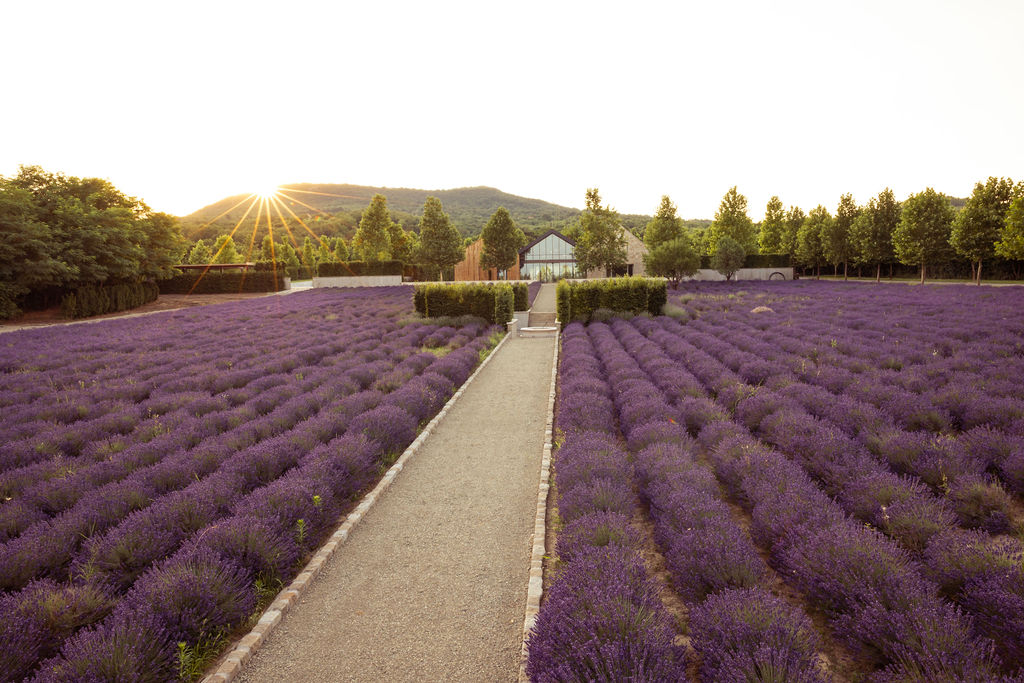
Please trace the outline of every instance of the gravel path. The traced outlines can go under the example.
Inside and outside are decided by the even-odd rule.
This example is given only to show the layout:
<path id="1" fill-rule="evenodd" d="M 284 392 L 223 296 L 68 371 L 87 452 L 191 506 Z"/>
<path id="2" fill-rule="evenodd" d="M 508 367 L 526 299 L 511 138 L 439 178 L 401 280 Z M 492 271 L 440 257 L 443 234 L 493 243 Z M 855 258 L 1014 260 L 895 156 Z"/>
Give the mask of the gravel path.
<path id="1" fill-rule="evenodd" d="M 524 613 L 554 338 L 509 338 L 468 389 L 307 590 L 301 602 L 290 611 L 242 671 L 236 681 L 513 681 L 518 679 Z"/>
<path id="2" fill-rule="evenodd" d="M 546 283 L 541 286 L 535 299 L 532 307 L 535 312 L 543 313 L 548 312 L 556 312 L 556 285 L 553 283 Z"/>

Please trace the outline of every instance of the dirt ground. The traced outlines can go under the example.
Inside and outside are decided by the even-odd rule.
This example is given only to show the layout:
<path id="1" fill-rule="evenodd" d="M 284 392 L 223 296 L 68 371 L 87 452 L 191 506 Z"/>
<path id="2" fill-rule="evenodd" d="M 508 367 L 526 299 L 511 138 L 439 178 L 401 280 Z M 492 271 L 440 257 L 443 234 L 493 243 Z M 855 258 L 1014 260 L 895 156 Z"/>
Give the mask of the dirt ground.
<path id="1" fill-rule="evenodd" d="M 155 301 L 130 310 L 85 318 L 72 321 L 64 317 L 59 306 L 41 311 L 29 311 L 13 320 L 0 320 L 0 331 L 58 324 L 63 324 L 129 316 L 219 303 L 257 298 L 272 295 L 267 293 L 233 293 L 229 294 L 162 294 Z"/>

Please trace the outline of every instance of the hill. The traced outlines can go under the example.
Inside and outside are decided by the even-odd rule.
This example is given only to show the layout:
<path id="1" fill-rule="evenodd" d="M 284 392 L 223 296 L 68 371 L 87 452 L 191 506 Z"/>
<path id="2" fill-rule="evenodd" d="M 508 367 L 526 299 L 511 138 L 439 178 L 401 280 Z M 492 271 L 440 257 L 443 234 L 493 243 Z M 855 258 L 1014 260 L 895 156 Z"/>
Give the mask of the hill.
<path id="1" fill-rule="evenodd" d="M 475 187 L 446 190 L 428 190 L 361 186 L 345 184 L 306 184 L 283 185 L 281 199 L 316 232 L 321 235 L 352 237 L 362 212 L 375 193 L 385 194 L 393 217 L 407 229 L 415 229 L 427 196 L 437 196 L 463 236 L 478 235 L 493 212 L 500 206 L 507 208 L 521 228 L 534 235 L 550 229 L 567 229 L 576 219 L 580 210 L 539 200 L 517 196 L 489 187 Z M 238 204 L 246 197 L 239 195 L 223 199 L 182 218 L 183 232 L 188 239 L 210 238 L 228 231 L 241 219 L 249 203 Z M 238 230 L 249 237 L 254 219 L 255 209 Z M 284 216 L 293 224 L 290 214 L 285 210 Z M 275 212 L 274 219 L 276 230 L 279 223 Z M 266 228 L 262 227 L 257 240 Z"/>

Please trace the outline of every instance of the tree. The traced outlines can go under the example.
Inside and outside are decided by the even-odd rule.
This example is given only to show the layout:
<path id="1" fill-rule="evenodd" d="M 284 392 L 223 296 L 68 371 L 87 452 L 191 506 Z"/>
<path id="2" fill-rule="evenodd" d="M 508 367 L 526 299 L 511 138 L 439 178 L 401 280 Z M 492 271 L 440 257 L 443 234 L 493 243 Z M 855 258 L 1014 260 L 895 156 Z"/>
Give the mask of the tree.
<path id="1" fill-rule="evenodd" d="M 460 235 L 448 216 L 443 210 L 442 203 L 435 197 L 427 197 L 420 222 L 420 243 L 418 253 L 418 261 L 423 264 L 436 266 L 440 271 L 442 280 L 444 269 L 454 266 L 464 258 L 465 252 Z"/>
<path id="2" fill-rule="evenodd" d="M 858 263 L 876 265 L 876 282 L 880 281 L 881 264 L 892 260 L 894 256 L 892 242 L 892 236 L 900 217 L 900 205 L 895 199 L 891 189 L 887 188 L 870 200 L 867 207 L 857 217 L 851 226 L 850 233 L 851 253 Z"/>
<path id="3" fill-rule="evenodd" d="M 600 268 L 610 271 L 625 264 L 626 254 L 626 243 L 618 213 L 608 206 L 601 207 L 599 194 L 597 188 L 589 188 L 586 192 L 586 206 L 580 217 L 580 236 L 575 245 L 574 252 L 579 269 L 584 272 Z"/>
<path id="4" fill-rule="evenodd" d="M 950 254 L 950 235 L 954 214 L 948 198 L 929 187 L 927 190 L 911 196 L 903 203 L 900 221 L 893 234 L 893 244 L 896 257 L 903 264 L 920 266 L 921 284 L 925 281 L 927 264 L 944 261 Z"/>
<path id="5" fill-rule="evenodd" d="M 365 261 L 379 261 L 389 258 L 391 249 L 390 234 L 396 227 L 391 218 L 388 210 L 386 197 L 378 193 L 373 196 L 370 203 L 363 212 L 358 228 L 352 243 L 352 249 L 359 258 Z"/>
<path id="6" fill-rule="evenodd" d="M 264 261 L 276 261 L 276 250 L 272 239 L 269 234 L 264 236 L 261 245 L 259 260 Z"/>
<path id="7" fill-rule="evenodd" d="M 961 211 L 954 218 L 949 242 L 957 254 L 971 261 L 973 279 L 980 285 L 982 261 L 994 257 L 996 250 L 995 246 L 1005 223 L 1008 210 L 1015 197 L 1020 191 L 1009 178 L 1001 178 L 989 177 L 985 183 L 976 183 L 972 194 Z"/>
<path id="8" fill-rule="evenodd" d="M 308 235 L 304 238 L 301 254 L 302 265 L 310 269 L 315 269 L 317 262 L 317 255 L 311 239 Z"/>
<path id="9" fill-rule="evenodd" d="M 822 233 L 822 247 L 825 258 L 833 265 L 837 274 L 839 264 L 844 264 L 844 280 L 847 279 L 848 262 L 851 256 L 850 231 L 853 223 L 860 211 L 853 199 L 852 195 L 848 193 L 841 196 L 835 218 L 823 226 Z"/>
<path id="10" fill-rule="evenodd" d="M 344 262 L 349 260 L 349 248 L 343 237 L 338 237 L 334 239 L 333 247 L 333 251 L 335 259 L 340 262 Z"/>
<path id="11" fill-rule="evenodd" d="M 694 275 L 700 268 L 701 259 L 690 238 L 684 233 L 673 239 L 658 243 L 643 256 L 646 271 L 652 276 L 665 277 L 669 280 L 673 288 L 678 288 L 679 283 L 682 278 Z"/>
<path id="12" fill-rule="evenodd" d="M 1000 239 L 996 246 L 996 254 L 1004 258 L 1014 260 L 1024 260 L 1024 192 L 1010 204 L 1003 228 L 1000 234 Z"/>
<path id="13" fill-rule="evenodd" d="M 211 262 L 213 254 L 209 246 L 204 240 L 200 239 L 189 252 L 188 259 L 188 264 L 207 264 Z"/>
<path id="14" fill-rule="evenodd" d="M 712 257 L 712 267 L 726 277 L 727 282 L 743 266 L 746 256 L 746 252 L 741 244 L 727 235 L 723 235 L 719 239 L 714 253 Z"/>
<path id="15" fill-rule="evenodd" d="M 37 287 L 45 287 L 66 277 L 67 265 L 54 257 L 53 236 L 48 226 L 36 219 L 36 207 L 31 193 L 23 189 L 7 187 L 0 182 L 0 319 L 13 317 L 20 313 L 19 299 Z"/>
<path id="16" fill-rule="evenodd" d="M 787 225 L 786 220 L 786 213 L 782 203 L 778 196 L 772 196 L 768 202 L 766 208 L 765 217 L 761 224 L 759 239 L 760 252 L 764 254 L 774 254 L 787 253 L 784 249 L 785 234 Z"/>
<path id="17" fill-rule="evenodd" d="M 502 271 L 506 271 L 514 266 L 518 259 L 518 252 L 527 242 L 525 235 L 515 224 L 508 210 L 500 206 L 489 219 L 481 234 L 483 241 L 483 251 L 480 262 L 481 266 L 486 269 L 495 268 L 499 270 L 499 276 Z"/>
<path id="18" fill-rule="evenodd" d="M 392 222 L 389 228 L 390 252 L 390 258 L 396 260 L 407 263 L 412 261 L 416 245 L 416 237 L 414 232 L 402 229 L 400 223 Z"/>
<path id="19" fill-rule="evenodd" d="M 317 263 L 329 263 L 335 261 L 335 257 L 326 240 L 321 240 L 315 256 Z"/>
<path id="20" fill-rule="evenodd" d="M 795 259 L 797 248 L 797 239 L 799 230 L 807 217 L 801 208 L 797 206 L 791 206 L 787 213 L 784 230 L 780 246 L 781 252 L 789 256 L 791 262 Z"/>
<path id="21" fill-rule="evenodd" d="M 802 265 L 813 267 L 816 277 L 820 278 L 820 267 L 825 258 L 822 237 L 824 231 L 832 220 L 830 213 L 824 206 L 818 205 L 807 217 L 798 231 L 796 255 L 798 260 Z"/>
<path id="22" fill-rule="evenodd" d="M 229 264 L 241 262 L 242 258 L 236 247 L 235 243 L 232 237 L 228 235 L 220 235 L 216 240 L 213 249 L 214 254 L 211 262 L 219 264 Z"/>
<path id="23" fill-rule="evenodd" d="M 141 249 L 141 256 L 137 268 L 137 276 L 143 279 L 170 278 L 178 272 L 175 266 L 181 262 L 186 243 L 182 237 L 177 218 L 168 214 L 159 212 L 150 214 L 136 221 L 135 236 Z"/>
<path id="24" fill-rule="evenodd" d="M 644 233 L 644 242 L 649 251 L 655 249 L 658 245 L 675 240 L 685 235 L 685 230 L 682 219 L 678 218 L 676 207 L 671 201 L 668 195 L 664 195 L 654 217 L 647 223 Z"/>
<path id="25" fill-rule="evenodd" d="M 757 253 L 757 237 L 754 224 L 747 214 L 747 198 L 739 193 L 735 185 L 724 196 L 712 223 L 708 229 L 707 246 L 710 254 L 716 251 L 718 240 L 723 236 L 728 236 L 740 244 L 746 253 Z"/>

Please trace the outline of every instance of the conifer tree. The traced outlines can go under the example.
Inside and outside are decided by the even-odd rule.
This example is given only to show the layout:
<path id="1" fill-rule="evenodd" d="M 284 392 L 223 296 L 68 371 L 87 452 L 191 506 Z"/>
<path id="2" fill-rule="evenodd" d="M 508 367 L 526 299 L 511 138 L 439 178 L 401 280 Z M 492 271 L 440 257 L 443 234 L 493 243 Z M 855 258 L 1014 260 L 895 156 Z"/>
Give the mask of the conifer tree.
<path id="1" fill-rule="evenodd" d="M 424 205 L 423 214 L 420 220 L 420 243 L 418 253 L 419 263 L 435 266 L 439 269 L 441 278 L 445 269 L 453 266 L 464 258 L 465 252 L 461 237 L 445 212 L 439 199 L 435 197 L 428 197 Z"/>
<path id="2" fill-rule="evenodd" d="M 668 195 L 664 195 L 654 217 L 647 223 L 644 233 L 644 242 L 649 250 L 653 250 L 660 244 L 680 238 L 686 234 L 682 219 L 677 216 L 677 208 L 671 201 Z"/>
<path id="3" fill-rule="evenodd" d="M 513 267 L 517 262 L 519 249 L 523 247 L 527 242 L 525 235 L 514 222 L 508 210 L 504 207 L 499 207 L 490 218 L 482 231 L 483 247 L 480 263 L 484 269 L 496 268 L 499 272 L 499 276 L 504 271 L 507 278 L 507 270 Z"/>
<path id="4" fill-rule="evenodd" d="M 612 271 L 625 264 L 626 254 L 626 243 L 618 213 L 608 206 L 601 206 L 598 188 L 589 188 L 586 193 L 586 206 L 580 217 L 580 237 L 576 242 L 574 253 L 579 269 L 583 272 L 603 267 L 607 271 Z"/>
<path id="5" fill-rule="evenodd" d="M 352 250 L 360 259 L 368 262 L 384 260 L 390 257 L 391 249 L 390 233 L 393 229 L 393 225 L 387 205 L 386 197 L 378 193 L 373 196 L 370 203 L 363 212 L 357 231 L 353 239 Z"/>
<path id="6" fill-rule="evenodd" d="M 772 196 L 766 205 L 765 217 L 761 224 L 759 239 L 760 252 L 764 254 L 775 254 L 788 253 L 783 250 L 783 246 L 787 224 L 785 211 L 782 203 L 778 196 Z"/>

